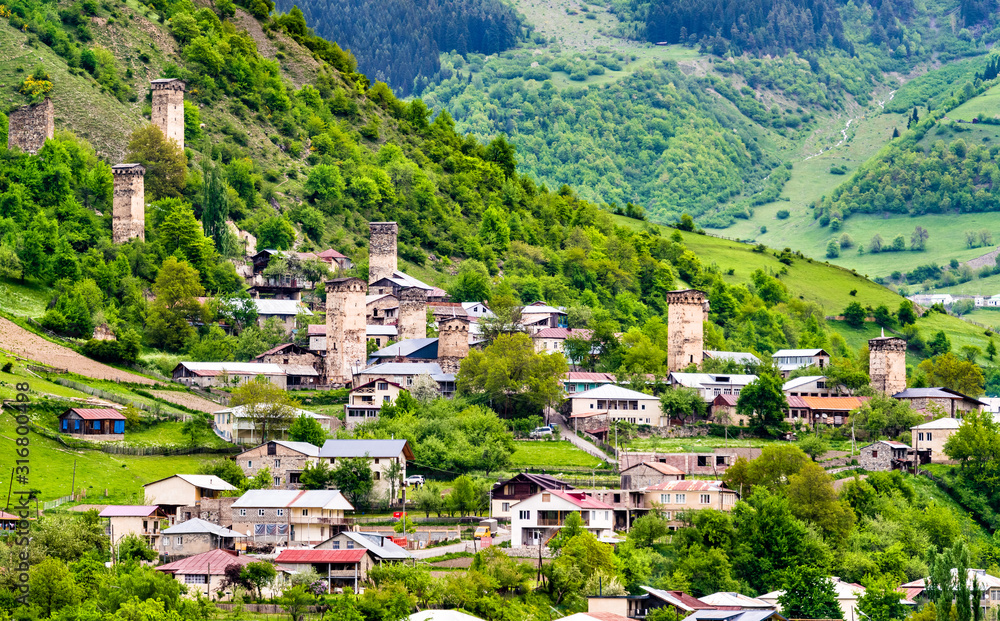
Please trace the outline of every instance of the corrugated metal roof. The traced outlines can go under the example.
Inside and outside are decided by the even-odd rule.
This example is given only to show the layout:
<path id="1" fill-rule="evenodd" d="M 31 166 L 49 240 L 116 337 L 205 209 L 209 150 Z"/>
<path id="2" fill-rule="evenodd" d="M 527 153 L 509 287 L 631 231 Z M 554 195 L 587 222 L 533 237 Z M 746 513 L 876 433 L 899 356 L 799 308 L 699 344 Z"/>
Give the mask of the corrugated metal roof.
<path id="1" fill-rule="evenodd" d="M 826 411 L 843 411 L 847 412 L 859 408 L 867 399 L 867 397 L 821 397 L 803 396 L 799 397 L 810 409 Z"/>
<path id="2" fill-rule="evenodd" d="M 437 363 L 389 362 L 371 366 L 361 371 L 361 374 L 368 375 L 415 375 L 428 374 L 432 376 L 442 374 L 441 366 Z"/>
<path id="3" fill-rule="evenodd" d="M 238 508 L 315 508 L 330 510 L 341 510 L 350 511 L 354 508 L 338 490 L 248 490 L 231 507 Z"/>
<path id="4" fill-rule="evenodd" d="M 198 518 L 194 518 L 175 525 L 162 531 L 162 534 L 167 535 L 202 534 L 213 534 L 220 537 L 245 538 L 246 535 Z"/>
<path id="5" fill-rule="evenodd" d="M 668 380 L 686 387 L 693 388 L 701 388 L 707 384 L 716 385 L 744 386 L 756 380 L 758 376 L 747 374 L 722 374 L 671 372 L 668 376 Z"/>
<path id="6" fill-rule="evenodd" d="M 314 376 L 318 378 L 319 374 L 314 367 L 304 364 L 279 364 L 278 366 L 284 371 L 286 375 L 293 376 Z"/>
<path id="7" fill-rule="evenodd" d="M 325 323 L 321 324 L 308 324 L 308 336 L 326 336 L 327 332 L 327 328 Z"/>
<path id="8" fill-rule="evenodd" d="M 961 425 L 961 421 L 950 417 L 944 417 L 917 426 L 911 427 L 911 429 L 918 430 L 937 430 L 958 429 Z"/>
<path id="9" fill-rule="evenodd" d="M 758 599 L 747 596 L 737 592 L 719 592 L 698 598 L 709 606 L 722 607 L 755 608 L 773 609 L 773 605 Z"/>
<path id="10" fill-rule="evenodd" d="M 976 399 L 950 389 L 939 387 L 933 387 L 929 388 L 908 388 L 892 396 L 897 399 L 928 398 L 965 399 L 983 405 L 988 405 Z"/>
<path id="11" fill-rule="evenodd" d="M 332 249 L 328 249 L 316 254 L 320 258 L 328 258 L 332 259 L 349 258 L 345 255 L 336 250 Z"/>
<path id="12" fill-rule="evenodd" d="M 772 354 L 772 358 L 791 357 L 811 357 L 827 353 L 821 349 L 783 349 L 777 351 Z"/>
<path id="13" fill-rule="evenodd" d="M 201 574 L 222 575 L 225 571 L 226 567 L 233 564 L 245 565 L 258 559 L 246 556 L 240 556 L 233 552 L 221 549 L 217 549 L 156 567 L 155 569 L 167 573 L 183 575 Z"/>
<path id="14" fill-rule="evenodd" d="M 328 439 L 320 450 L 319 457 L 324 458 L 354 458 L 358 457 L 383 458 L 393 458 L 404 454 L 406 459 L 413 459 L 413 455 L 406 439 Z"/>
<path id="15" fill-rule="evenodd" d="M 380 559 L 399 560 L 410 558 L 409 553 L 404 549 L 391 541 L 391 538 L 375 533 L 369 533 L 349 531 L 344 531 L 344 535 L 363 546 Z"/>
<path id="16" fill-rule="evenodd" d="M 366 336 L 398 336 L 398 331 L 397 326 L 393 325 L 366 325 Z"/>
<path id="17" fill-rule="evenodd" d="M 704 350 L 703 354 L 710 359 L 732 361 L 743 364 L 750 363 L 759 363 L 760 361 L 756 356 L 750 353 L 740 352 L 732 352 L 709 350 Z"/>
<path id="18" fill-rule="evenodd" d="M 343 550 L 311 549 L 297 549 L 295 550 L 283 550 L 278 556 L 275 562 L 292 564 L 333 563 L 358 563 L 367 553 L 367 549 Z"/>
<path id="19" fill-rule="evenodd" d="M 154 505 L 145 506 L 127 505 L 109 505 L 99 513 L 99 517 L 149 517 L 161 512 L 158 506 Z"/>
<path id="20" fill-rule="evenodd" d="M 297 300 L 289 300 L 267 299 L 255 298 L 254 301 L 259 315 L 273 315 L 294 316 L 298 314 L 311 315 L 314 314 Z"/>
<path id="21" fill-rule="evenodd" d="M 215 411 L 213 414 L 221 414 L 225 413 L 232 414 L 234 418 L 239 419 L 246 418 L 246 406 L 242 405 Z M 304 415 L 319 420 L 327 420 L 331 417 L 302 409 L 292 408 L 292 414 L 296 417 Z"/>
<path id="22" fill-rule="evenodd" d="M 231 491 L 237 488 L 219 477 L 212 475 L 202 475 L 178 474 L 173 475 L 191 484 L 201 488 L 219 491 Z"/>
<path id="23" fill-rule="evenodd" d="M 276 376 L 285 375 L 278 365 L 270 363 L 234 362 L 204 362 L 184 361 L 178 365 L 186 368 L 194 374 L 202 376 L 213 376 L 225 373 L 244 375 L 253 375 Z"/>
<path id="24" fill-rule="evenodd" d="M 783 391 L 788 391 L 803 385 L 805 385 L 813 382 L 825 380 L 825 376 L 803 376 L 801 377 L 794 378 L 785 382 L 782 387 Z"/>
<path id="25" fill-rule="evenodd" d="M 420 338 L 403 340 L 373 352 L 370 356 L 376 358 L 406 357 L 412 355 L 418 351 L 438 343 L 438 338 Z"/>
<path id="26" fill-rule="evenodd" d="M 606 384 L 592 389 L 567 395 L 567 399 L 636 399 L 640 400 L 645 399 L 657 400 L 657 397 L 612 384 Z"/>
<path id="27" fill-rule="evenodd" d="M 610 373 L 588 372 L 570 371 L 563 376 L 565 381 L 599 382 L 612 383 L 616 381 L 615 375 Z"/>
<path id="28" fill-rule="evenodd" d="M 724 485 L 722 481 L 700 480 L 678 480 L 676 481 L 668 481 L 643 488 L 643 491 L 712 491 L 729 490 Z"/>
<path id="29" fill-rule="evenodd" d="M 675 467 L 665 463 L 650 461 L 645 461 L 626 468 L 623 472 L 636 468 L 645 466 L 652 468 L 665 475 L 686 475 L 683 471 Z"/>
<path id="30" fill-rule="evenodd" d="M 81 419 L 88 420 L 126 420 L 124 415 L 117 410 L 110 408 L 71 408 L 67 411 L 75 412 Z"/>
<path id="31" fill-rule="evenodd" d="M 552 494 L 581 508 L 588 509 L 613 509 L 612 506 L 597 500 L 589 496 L 583 492 L 567 491 L 551 489 L 544 492 Z"/>
<path id="32" fill-rule="evenodd" d="M 592 330 L 580 328 L 575 329 L 569 328 L 551 327 L 540 330 L 530 336 L 534 339 L 559 339 L 576 338 L 588 340 L 592 337 Z"/>
<path id="33" fill-rule="evenodd" d="M 689 612 L 701 609 L 711 609 L 713 607 L 690 595 L 681 591 L 668 591 L 642 586 L 643 589 L 655 597 L 672 605 L 682 610 Z"/>

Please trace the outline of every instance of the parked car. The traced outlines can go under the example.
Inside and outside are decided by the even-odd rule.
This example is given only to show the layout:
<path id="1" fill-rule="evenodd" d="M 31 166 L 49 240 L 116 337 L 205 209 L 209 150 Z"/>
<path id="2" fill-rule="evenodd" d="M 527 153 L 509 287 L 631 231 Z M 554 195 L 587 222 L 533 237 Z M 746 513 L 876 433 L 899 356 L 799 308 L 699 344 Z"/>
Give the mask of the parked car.
<path id="1" fill-rule="evenodd" d="M 424 477 L 421 475 L 410 475 L 403 481 L 407 486 L 414 485 L 423 485 L 425 481 Z"/>
<path id="2" fill-rule="evenodd" d="M 554 431 L 551 425 L 546 426 L 538 427 L 532 431 L 529 435 L 530 438 L 540 438 L 553 435 Z"/>

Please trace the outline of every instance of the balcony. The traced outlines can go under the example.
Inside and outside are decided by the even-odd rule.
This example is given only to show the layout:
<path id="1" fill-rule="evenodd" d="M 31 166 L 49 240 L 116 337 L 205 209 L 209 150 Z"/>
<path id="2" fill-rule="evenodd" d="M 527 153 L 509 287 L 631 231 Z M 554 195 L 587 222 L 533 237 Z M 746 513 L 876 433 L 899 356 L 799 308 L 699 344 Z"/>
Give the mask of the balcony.
<path id="1" fill-rule="evenodd" d="M 568 512 L 550 512 L 540 511 L 536 522 L 537 526 L 560 527 L 564 525 L 566 519 L 570 513 Z M 583 525 L 589 527 L 589 515 L 582 516 Z"/>

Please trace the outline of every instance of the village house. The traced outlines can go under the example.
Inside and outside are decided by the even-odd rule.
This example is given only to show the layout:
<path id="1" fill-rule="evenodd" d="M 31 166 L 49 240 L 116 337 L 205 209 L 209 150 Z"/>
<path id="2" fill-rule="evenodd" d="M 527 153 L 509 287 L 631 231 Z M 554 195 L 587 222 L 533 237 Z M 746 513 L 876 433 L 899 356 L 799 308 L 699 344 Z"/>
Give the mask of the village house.
<path id="1" fill-rule="evenodd" d="M 721 395 L 730 395 L 738 397 L 743 388 L 757 379 L 757 375 L 672 372 L 668 375 L 667 382 L 672 389 L 679 386 L 697 390 L 705 401 L 709 403 L 713 402 L 715 397 Z"/>
<path id="2" fill-rule="evenodd" d="M 961 426 L 961 421 L 955 418 L 944 417 L 911 428 L 911 443 L 914 449 L 918 451 L 930 449 L 930 462 L 935 463 L 947 462 L 949 458 L 944 452 L 944 446 L 947 441 Z"/>
<path id="3" fill-rule="evenodd" d="M 867 401 L 869 397 L 803 397 L 791 396 L 786 398 L 789 408 L 785 412 L 785 422 L 794 425 L 801 424 L 812 428 L 817 424 L 839 426 L 847 423 L 851 412 L 859 408 Z"/>
<path id="4" fill-rule="evenodd" d="M 773 605 L 756 598 L 750 597 L 737 592 L 718 592 L 700 597 L 699 600 L 717 609 L 732 610 L 768 610 L 772 611 L 776 608 Z"/>
<path id="5" fill-rule="evenodd" d="M 260 470 L 267 468 L 272 478 L 274 489 L 299 489 L 299 478 L 306 465 L 317 463 L 319 458 L 319 448 L 307 442 L 302 442 L 279 440 L 271 440 L 259 446 L 247 450 L 236 456 L 236 462 L 248 478 L 255 477 Z"/>
<path id="6" fill-rule="evenodd" d="M 608 429 L 611 421 L 624 420 L 634 424 L 661 427 L 666 421 L 662 414 L 659 397 L 657 397 L 615 385 L 607 384 L 585 391 L 567 395 L 566 408 L 575 430 L 582 428 L 593 433 Z"/>
<path id="7" fill-rule="evenodd" d="M 362 385 L 375 380 L 382 379 L 395 383 L 406 389 L 411 387 L 415 378 L 421 375 L 429 375 L 438 385 L 443 397 L 449 398 L 454 395 L 456 388 L 456 379 L 454 374 L 443 372 L 440 365 L 436 362 L 383 362 L 360 370 L 356 375 L 355 382 Z"/>
<path id="8" fill-rule="evenodd" d="M 554 307 L 539 301 L 522 307 L 521 318 L 521 324 L 525 330 L 529 335 L 533 335 L 546 328 L 567 328 L 568 326 L 566 313 L 563 309 Z"/>
<path id="9" fill-rule="evenodd" d="M 366 337 L 368 341 L 372 341 L 379 347 L 385 346 L 398 337 L 398 327 L 394 324 L 368 324 L 366 327 Z M 319 356 L 325 356 L 326 348 L 327 329 L 325 324 L 310 324 L 308 327 L 309 345 L 309 350 Z"/>
<path id="10" fill-rule="evenodd" d="M 326 352 L 326 342 L 327 328 L 325 323 L 320 324 L 309 324 L 307 328 L 307 332 L 309 340 L 309 350 L 320 356 L 325 356 Z"/>
<path id="11" fill-rule="evenodd" d="M 134 535 L 142 539 L 154 550 L 158 549 L 162 523 L 166 522 L 168 517 L 158 506 L 152 505 L 141 506 L 129 505 L 111 505 L 106 507 L 99 513 L 99 517 L 105 519 L 105 534 L 109 536 L 112 547 L 116 546 L 127 536 Z"/>
<path id="12" fill-rule="evenodd" d="M 217 549 L 181 559 L 155 567 L 156 570 L 172 576 L 179 582 L 188 587 L 187 597 L 196 597 L 199 593 L 209 599 L 223 590 L 223 584 L 225 580 L 225 569 L 232 564 L 244 565 L 257 560 L 253 557 L 241 555 L 234 551 L 222 549 Z M 268 587 L 262 590 L 266 597 L 274 594 Z M 232 591 L 226 591 L 226 597 L 232 597 Z"/>
<path id="13" fill-rule="evenodd" d="M 490 515 L 499 519 L 509 519 L 511 515 L 511 506 L 542 491 L 551 490 L 574 490 L 573 486 L 551 476 L 543 474 L 520 473 L 507 480 L 499 482 L 493 486 L 491 496 L 492 509 Z"/>
<path id="14" fill-rule="evenodd" d="M 386 562 L 402 562 L 412 557 L 406 550 L 395 543 L 392 537 L 374 532 L 343 531 L 324 541 L 315 545 L 314 549 L 342 550 L 367 549 L 375 562 L 379 564 Z"/>
<path id="15" fill-rule="evenodd" d="M 722 481 L 699 480 L 673 480 L 649 486 L 643 489 L 648 507 L 659 506 L 668 525 L 672 530 L 683 526 L 682 517 L 685 512 L 708 508 L 728 512 L 732 510 L 739 498 L 737 491 L 726 488 Z"/>
<path id="16" fill-rule="evenodd" d="M 236 491 L 235 487 L 217 476 L 196 474 L 177 474 L 142 485 L 146 504 L 159 506 L 170 518 L 171 522 L 188 520 L 198 516 L 198 509 L 204 499 L 217 499 L 225 492 Z"/>
<path id="17" fill-rule="evenodd" d="M 461 302 L 463 308 L 469 316 L 475 318 L 492 317 L 495 315 L 489 309 L 486 302 Z"/>
<path id="18" fill-rule="evenodd" d="M 219 436 L 229 442 L 240 444 L 257 444 L 266 439 L 260 437 L 260 430 L 246 406 L 237 406 L 214 411 L 214 428 Z M 333 433 L 338 427 L 340 421 L 336 418 L 301 409 L 291 409 L 291 416 L 286 425 L 276 426 L 273 423 L 269 424 L 270 432 L 282 439 L 287 435 L 287 428 L 298 416 L 307 416 L 316 420 L 324 430 Z M 265 409 L 267 406 L 258 406 Z"/>
<path id="19" fill-rule="evenodd" d="M 719 447 L 703 453 L 671 453 L 637 452 L 619 451 L 619 471 L 622 472 L 635 465 L 644 462 L 652 462 L 668 464 L 688 475 L 695 475 L 721 477 L 729 466 L 733 465 L 740 456 L 751 462 L 761 454 L 761 448 L 731 447 L 723 448 Z"/>
<path id="20" fill-rule="evenodd" d="M 415 458 L 407 440 L 381 439 L 372 440 L 366 439 L 328 439 L 319 451 L 319 458 L 329 464 L 331 468 L 336 467 L 338 459 L 353 458 L 363 458 L 368 459 L 375 483 L 374 492 L 385 495 L 390 490 L 389 472 L 398 465 L 396 490 L 400 492 L 402 483 L 406 476 L 406 462 Z"/>
<path id="21" fill-rule="evenodd" d="M 889 471 L 897 469 L 907 469 L 914 463 L 914 449 L 904 443 L 887 440 L 880 440 L 859 449 L 858 466 L 867 471 Z M 922 449 L 920 463 L 926 463 L 929 459 L 930 449 Z"/>
<path id="22" fill-rule="evenodd" d="M 709 413 L 712 420 L 719 424 L 730 425 L 737 424 L 742 427 L 745 419 L 738 416 L 737 408 L 739 397 L 734 395 L 717 395 L 710 404 Z"/>
<path id="23" fill-rule="evenodd" d="M 356 591 L 359 585 L 363 585 L 371 568 L 376 564 L 372 554 L 364 547 L 349 550 L 317 549 L 287 549 L 280 552 L 275 561 L 279 566 L 298 573 L 314 571 L 327 581 L 329 594 L 345 587 L 351 587 Z"/>
<path id="24" fill-rule="evenodd" d="M 584 493 L 591 498 L 612 507 L 612 514 L 613 530 L 618 531 L 629 531 L 635 519 L 647 514 L 652 507 L 646 502 L 645 494 L 640 490 L 628 489 L 615 489 L 602 488 L 598 489 L 578 489 L 574 491 Z"/>
<path id="25" fill-rule="evenodd" d="M 781 372 L 782 376 L 787 378 L 791 372 L 799 368 L 816 367 L 822 369 L 830 365 L 830 357 L 828 353 L 821 349 L 784 349 L 779 350 L 772 354 L 772 360 Z"/>
<path id="26" fill-rule="evenodd" d="M 269 363 L 278 365 L 286 375 L 286 384 L 289 389 L 313 387 L 318 384 L 324 364 L 322 357 L 308 350 L 293 343 L 286 343 L 277 346 L 255 357 L 253 362 L 260 363 Z"/>
<path id="27" fill-rule="evenodd" d="M 217 549 L 230 550 L 236 550 L 238 540 L 244 540 L 246 535 L 198 518 L 193 518 L 163 530 L 159 550 L 160 555 L 169 558 L 191 556 Z"/>
<path id="28" fill-rule="evenodd" d="M 253 380 L 258 377 L 263 377 L 275 385 L 283 389 L 287 389 L 287 374 L 277 364 L 270 364 L 235 362 L 198 362 L 186 361 L 178 364 L 172 372 L 172 379 L 177 382 L 189 386 L 196 386 L 201 388 L 214 387 L 235 387 Z"/>
<path id="29" fill-rule="evenodd" d="M 782 389 L 787 397 L 834 397 L 840 394 L 839 386 L 828 386 L 826 376 L 802 376 L 796 378 L 790 379 L 785 382 Z"/>
<path id="30" fill-rule="evenodd" d="M 652 461 L 653 462 L 642 462 L 620 471 L 621 489 L 636 490 L 666 482 L 684 480 L 686 475 L 683 471 L 669 464 Z"/>
<path id="31" fill-rule="evenodd" d="M 960 419 L 967 413 L 975 411 L 981 411 L 987 404 L 977 399 L 949 389 L 940 387 L 931 388 L 908 388 L 893 395 L 895 399 L 907 402 L 913 409 L 927 418 L 934 418 L 943 416 Z"/>
<path id="32" fill-rule="evenodd" d="M 987 612 L 991 616 L 995 615 L 994 611 L 1000 608 L 1000 578 L 991 575 L 984 569 L 969 568 L 966 575 L 967 579 L 967 585 L 971 591 L 976 583 L 983 594 L 979 604 L 983 613 L 982 618 L 987 618 Z M 901 585 L 898 589 L 906 595 L 907 600 L 926 600 L 928 587 L 930 583 L 930 577 L 912 581 Z M 957 570 L 952 567 L 951 572 L 954 587 L 958 587 Z"/>
<path id="33" fill-rule="evenodd" d="M 334 249 L 328 249 L 315 254 L 317 257 L 329 265 L 333 271 L 344 271 L 352 269 L 354 264 L 351 259 Z"/>
<path id="34" fill-rule="evenodd" d="M 685 618 L 686 621 L 789 621 L 775 610 L 771 609 L 740 609 L 736 610 L 728 609 L 704 609 L 695 611 Z"/>
<path id="35" fill-rule="evenodd" d="M 375 343 L 376 346 L 380 348 L 387 346 L 392 341 L 396 340 L 398 336 L 398 329 L 396 325 L 366 325 L 366 339 Z"/>
<path id="36" fill-rule="evenodd" d="M 846 582 L 837 577 L 831 577 L 830 581 L 833 587 L 837 601 L 842 613 L 842 621 L 867 621 L 864 615 L 858 613 L 857 606 L 858 597 L 863 596 L 867 590 L 859 584 Z M 780 590 L 758 596 L 760 600 L 772 604 L 778 612 L 781 612 L 781 605 L 778 600 L 785 592 Z"/>
<path id="37" fill-rule="evenodd" d="M 563 386 L 564 393 L 568 394 L 581 392 L 595 388 L 603 385 L 616 383 L 617 379 L 613 373 L 570 371 L 563 376 L 561 382 Z"/>
<path id="38" fill-rule="evenodd" d="M 393 404 L 405 389 L 398 384 L 389 381 L 384 378 L 380 378 L 352 388 L 348 396 L 348 402 L 345 406 L 345 427 L 350 428 L 364 422 L 378 420 L 379 414 L 383 404 Z"/>
<path id="39" fill-rule="evenodd" d="M 396 269 L 391 276 L 379 278 L 369 284 L 368 291 L 369 295 L 391 295 L 398 299 L 403 289 L 414 287 L 425 291 L 426 302 L 449 302 L 449 296 L 444 290 L 427 284 Z"/>
<path id="40" fill-rule="evenodd" d="M 573 513 L 579 513 L 583 521 L 584 528 L 599 538 L 613 537 L 614 518 L 612 506 L 593 499 L 585 493 L 577 491 L 545 490 L 533 495 L 511 506 L 511 546 L 516 547 L 545 545 L 565 524 L 566 518 Z"/>
<path id="41" fill-rule="evenodd" d="M 565 341 L 570 338 L 589 341 L 593 333 L 590 329 L 577 328 L 577 329 L 558 327 L 549 327 L 538 331 L 531 335 L 536 353 L 553 353 L 557 352 L 565 354 Z"/>
<path id="42" fill-rule="evenodd" d="M 268 543 L 284 545 L 288 547 L 313 545 L 349 527 L 345 512 L 355 509 L 338 490 L 273 490 L 248 490 L 232 506 L 233 530 L 247 533 L 250 540 L 255 544 Z"/>
<path id="43" fill-rule="evenodd" d="M 673 609 L 678 620 L 697 610 L 715 608 L 694 597 L 681 591 L 667 591 L 643 586 L 644 593 L 619 596 L 588 596 L 588 614 L 596 614 L 601 615 L 612 614 L 631 619 L 644 619 L 654 610 L 666 607 Z"/>
<path id="44" fill-rule="evenodd" d="M 367 295 L 365 299 L 366 313 L 366 323 L 369 325 L 396 325 L 399 317 L 399 300 L 397 296 L 387 293 L 381 293 L 382 294 Z"/>
<path id="45" fill-rule="evenodd" d="M 117 441 L 124 440 L 126 417 L 116 409 L 108 408 L 71 408 L 59 415 L 59 431 L 74 438 L 96 441 Z"/>
<path id="46" fill-rule="evenodd" d="M 271 299 L 255 298 L 254 302 L 257 309 L 259 326 L 263 327 L 268 318 L 274 317 L 281 321 L 286 334 L 293 335 L 296 329 L 296 316 L 301 315 L 310 316 L 314 313 L 296 299 Z"/>

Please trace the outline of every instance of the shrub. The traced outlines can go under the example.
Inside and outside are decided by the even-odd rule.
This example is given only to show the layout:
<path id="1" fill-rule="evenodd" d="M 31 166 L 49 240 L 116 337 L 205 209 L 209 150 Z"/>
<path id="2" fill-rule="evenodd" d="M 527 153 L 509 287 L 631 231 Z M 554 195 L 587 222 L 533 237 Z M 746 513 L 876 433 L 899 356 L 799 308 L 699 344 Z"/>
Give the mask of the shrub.
<path id="1" fill-rule="evenodd" d="M 776 216 L 779 220 L 783 220 L 789 218 L 790 214 L 788 210 L 780 210 L 776 213 Z"/>

